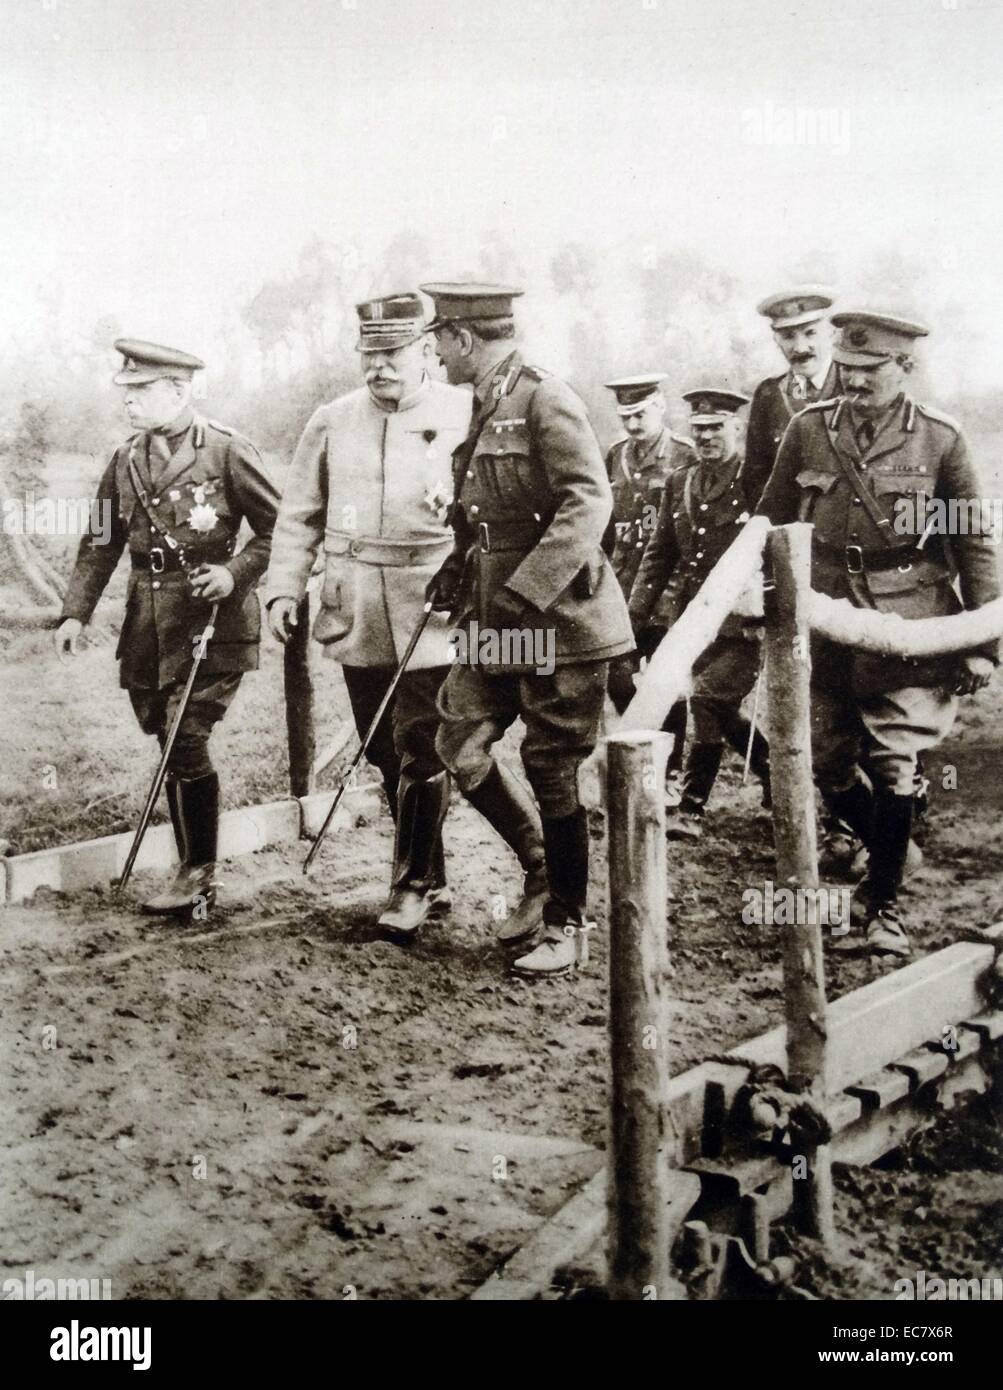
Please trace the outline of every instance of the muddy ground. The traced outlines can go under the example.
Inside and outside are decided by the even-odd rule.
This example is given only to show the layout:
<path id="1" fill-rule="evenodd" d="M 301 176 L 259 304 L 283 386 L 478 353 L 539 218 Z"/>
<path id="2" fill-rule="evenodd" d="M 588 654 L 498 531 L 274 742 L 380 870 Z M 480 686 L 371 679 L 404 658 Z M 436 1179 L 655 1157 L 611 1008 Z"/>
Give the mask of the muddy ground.
<path id="1" fill-rule="evenodd" d="M 514 861 L 469 807 L 454 805 L 445 828 L 454 913 L 407 952 L 374 938 L 370 925 L 381 905 L 392 849 L 386 814 L 332 837 L 311 880 L 299 875 L 301 850 L 272 850 L 224 865 L 223 904 L 207 926 L 157 925 L 96 889 L 70 899 L 46 892 L 0 919 L 0 1265 L 4 1276 L 106 1277 L 116 1298 L 464 1298 L 602 1164 L 607 1105 L 605 848 L 601 824 L 594 841 L 592 961 L 577 978 L 527 984 L 510 978 L 492 941 L 493 912 L 518 889 Z M 136 820 L 153 766 L 152 744 L 137 731 L 111 661 L 124 579 L 119 573 L 98 612 L 95 635 L 74 667 L 59 666 L 43 632 L 0 632 L 5 742 L 0 768 L 0 836 L 21 851 L 126 829 Z M 890 1167 L 837 1171 L 838 1249 L 826 1259 L 802 1244 L 802 1284 L 821 1298 L 888 1298 L 902 1274 L 987 1275 L 1000 1270 L 1001 1194 L 998 1118 L 984 1104 L 962 1118 L 948 1117 Z M 771 835 L 752 788 L 740 788 L 734 759 L 719 782 L 704 843 L 670 847 L 669 927 L 673 990 L 672 1069 L 677 1072 L 778 1022 L 782 1012 L 778 928 L 742 925 L 742 892 L 772 876 Z M 1002 680 L 966 706 L 955 735 L 931 766 L 935 801 L 925 863 L 909 884 L 917 951 L 936 950 L 967 928 L 1003 919 Z M 247 678 L 214 742 L 229 807 L 286 794 L 280 653 L 265 641 L 260 672 Z M 323 743 L 349 713 L 337 667 L 316 661 L 318 742 Z M 101 460 L 56 456 L 67 496 L 100 473 Z M 837 958 L 827 968 L 831 998 L 866 982 L 867 966 Z M 595 1270 L 560 1278 L 554 1296 L 595 1293 Z M 154 880 L 139 874 L 129 895 L 137 901 Z M 72 545 L 50 556 L 68 571 Z"/>
<path id="2" fill-rule="evenodd" d="M 312 879 L 299 875 L 300 851 L 268 851 L 225 865 L 224 904 L 210 924 L 181 929 L 113 908 L 105 890 L 65 899 L 50 892 L 5 913 L 0 969 L 0 1029 L 4 1038 L 2 1260 L 5 1271 L 110 1278 L 115 1297 L 150 1298 L 463 1298 L 600 1166 L 606 1115 L 605 847 L 597 824 L 592 900 L 600 926 L 587 969 L 575 978 L 527 984 L 508 977 L 491 937 L 491 911 L 516 885 L 514 862 L 470 808 L 457 805 L 445 828 L 454 913 L 407 951 L 374 938 L 369 924 L 379 909 L 391 851 L 389 822 L 383 813 L 332 838 Z M 781 990 L 777 930 L 741 924 L 742 891 L 771 873 L 770 832 L 733 762 L 719 789 L 709 837 L 695 849 L 670 847 L 674 1072 L 779 1021 Z M 829 1260 L 805 1250 L 805 1277 L 822 1298 L 886 1298 L 903 1268 L 959 1273 L 1000 1258 L 999 1150 L 973 1144 L 968 1126 L 933 1175 L 906 1163 L 897 1170 L 847 1170 L 838 1176 L 840 1246 Z M 973 710 L 965 740 L 946 746 L 943 757 L 960 768 L 959 791 L 937 793 L 928 859 L 909 893 L 923 950 L 948 944 L 958 928 L 1003 917 L 999 869 L 1003 821 L 972 751 L 991 724 Z M 843 993 L 869 978 L 863 962 L 830 962 L 829 994 Z M 575 1295 L 567 1278 L 554 1291 Z M 153 880 L 138 876 L 136 896 Z"/>

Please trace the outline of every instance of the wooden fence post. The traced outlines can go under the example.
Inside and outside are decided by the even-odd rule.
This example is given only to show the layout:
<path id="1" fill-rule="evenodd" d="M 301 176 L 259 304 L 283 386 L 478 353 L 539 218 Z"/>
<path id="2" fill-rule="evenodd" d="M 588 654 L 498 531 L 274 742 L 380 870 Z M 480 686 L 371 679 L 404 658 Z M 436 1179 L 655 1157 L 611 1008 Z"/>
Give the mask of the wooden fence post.
<path id="1" fill-rule="evenodd" d="M 766 605 L 766 645 L 769 736 L 777 880 L 780 886 L 792 889 L 818 889 L 814 792 L 811 755 L 809 621 L 812 528 L 802 522 L 772 530 L 766 542 L 775 588 Z M 827 1014 L 821 934 L 817 911 L 795 913 L 808 919 L 783 929 L 783 969 L 789 1079 L 821 1108 L 825 1099 L 827 1063 Z M 795 1214 L 801 1228 L 828 1244 L 833 1238 L 831 1165 L 828 1145 L 819 1145 L 805 1155 L 807 1174 L 794 1173 Z M 807 908 L 808 894 L 801 894 L 795 900 Z M 811 895 L 817 908 L 818 894 Z"/>
<path id="2" fill-rule="evenodd" d="M 609 1024 L 611 1076 L 611 1115 L 608 1163 L 608 1286 L 614 1300 L 668 1299 L 670 1280 L 668 1207 L 670 1171 L 666 1111 L 668 1069 L 665 982 L 668 965 L 666 937 L 667 892 L 664 783 L 670 737 L 659 733 L 639 732 L 611 736 L 607 741 L 610 911 L 610 979 Z"/>
<path id="3" fill-rule="evenodd" d="M 297 623 L 283 651 L 284 687 L 289 758 L 290 794 L 295 797 L 310 795 L 315 789 L 315 734 L 313 716 L 313 691 L 309 660 L 310 601 L 308 593 L 297 606 Z"/>

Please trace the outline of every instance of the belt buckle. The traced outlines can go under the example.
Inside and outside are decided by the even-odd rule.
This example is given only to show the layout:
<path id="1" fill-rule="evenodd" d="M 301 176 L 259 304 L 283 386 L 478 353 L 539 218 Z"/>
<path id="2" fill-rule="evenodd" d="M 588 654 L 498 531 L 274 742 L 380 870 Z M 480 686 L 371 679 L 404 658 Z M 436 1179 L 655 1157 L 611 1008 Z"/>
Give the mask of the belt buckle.
<path id="1" fill-rule="evenodd" d="M 478 526 L 478 544 L 482 552 L 490 552 L 490 534 L 488 522 L 480 522 Z"/>
<path id="2" fill-rule="evenodd" d="M 855 575 L 860 575 L 863 571 L 863 554 L 861 545 L 847 545 L 845 548 L 845 557 L 848 573 Z"/>
<path id="3" fill-rule="evenodd" d="M 150 569 L 153 574 L 160 574 L 164 572 L 165 564 L 165 557 L 163 548 L 159 546 L 150 548 L 149 557 Z"/>

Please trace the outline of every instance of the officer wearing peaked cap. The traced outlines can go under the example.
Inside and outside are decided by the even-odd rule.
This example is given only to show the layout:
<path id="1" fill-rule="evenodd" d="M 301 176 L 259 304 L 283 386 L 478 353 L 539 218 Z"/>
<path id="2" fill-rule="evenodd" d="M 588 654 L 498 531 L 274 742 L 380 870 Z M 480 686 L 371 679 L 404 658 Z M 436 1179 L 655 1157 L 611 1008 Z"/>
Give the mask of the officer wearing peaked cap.
<path id="1" fill-rule="evenodd" d="M 749 516 L 743 465 L 739 449 L 740 425 L 738 413 L 748 402 L 748 396 L 719 388 L 701 388 L 683 394 L 690 408 L 698 461 L 668 478 L 654 534 L 648 545 L 630 597 L 630 616 L 636 632 L 642 631 L 663 594 L 669 605 L 670 626 L 685 610 Z M 726 742 L 744 757 L 749 743 L 750 724 L 739 712 L 742 701 L 755 685 L 760 661 L 758 629 L 732 614 L 693 668 L 694 682 L 690 703 L 695 738 L 686 756 L 679 813 L 672 827 L 675 833 L 692 837 L 700 834 L 703 812 L 718 773 Z M 762 783 L 764 804 L 770 804 L 768 745 L 758 730 L 752 736 L 751 767 Z"/>
<path id="2" fill-rule="evenodd" d="M 602 546 L 612 510 L 612 495 L 600 450 L 581 401 L 565 383 L 525 362 L 514 344 L 513 301 L 521 291 L 498 285 L 436 284 L 421 286 L 434 299 L 436 347 L 450 381 L 473 386 L 474 410 L 468 437 L 454 455 L 453 549 L 428 592 L 436 604 L 455 613 L 462 644 L 440 694 L 441 725 L 436 746 L 466 796 L 517 854 L 524 873 L 524 898 L 499 931 L 499 938 L 524 950 L 512 968 L 530 978 L 571 970 L 585 923 L 589 844 L 587 817 L 578 796 L 577 769 L 595 745 L 605 697 L 608 661 L 634 647 L 623 596 Z M 540 812 L 518 782 L 491 753 L 492 746 L 520 716 L 526 728 L 521 757 Z M 506 642 L 494 654 L 474 641 L 480 628 Z M 540 945 L 526 951 L 543 919 Z"/>
<path id="3" fill-rule="evenodd" d="M 208 620 L 211 603 L 219 601 L 217 620 L 169 759 L 165 789 L 181 865 L 170 887 L 143 905 L 148 912 L 186 914 L 213 901 L 220 788 L 208 751 L 209 735 L 233 699 L 245 671 L 257 668 L 260 618 L 255 587 L 266 566 L 278 497 L 253 445 L 232 430 L 194 414 L 191 404 L 193 373 L 205 365 L 197 357 L 149 342 L 121 338 L 115 345 L 124 362 L 115 378 L 134 434 L 114 454 L 98 486 L 97 505 L 112 516 L 111 538 L 83 536 L 64 601 L 56 642 L 60 655 L 74 655 L 79 632 L 90 619 L 123 551 L 128 548 L 132 570 L 119 643 L 120 677 L 142 729 L 164 743 L 190 671 L 194 647 Z M 238 532 L 246 519 L 254 536 L 238 551 Z"/>
<path id="4" fill-rule="evenodd" d="M 320 610 L 313 633 L 327 657 L 340 663 L 360 739 L 371 725 L 422 614 L 426 586 L 450 550 L 452 535 L 445 518 L 451 494 L 451 452 L 464 439 L 470 414 L 470 394 L 429 378 L 430 346 L 421 296 L 410 292 L 371 299 L 357 305 L 360 362 L 365 384 L 316 409 L 303 432 L 284 489 L 265 589 L 271 630 L 286 642 L 316 556 L 323 547 L 324 575 Z M 438 719 L 436 697 L 450 660 L 445 616 L 432 615 L 369 745 L 366 757 L 381 775 L 396 829 L 390 892 L 378 922 L 383 934 L 400 943 L 413 940 L 424 923 L 448 909 L 441 828 L 449 800 L 448 779 L 434 746 Z"/>
<path id="5" fill-rule="evenodd" d="M 605 459 L 613 493 L 613 541 L 611 562 L 625 596 L 628 600 L 645 548 L 653 533 L 666 480 L 675 471 L 695 461 L 693 441 L 669 431 L 665 421 L 666 402 L 661 386 L 667 374 L 659 372 L 619 377 L 604 383 L 614 394 L 626 436 L 613 444 Z M 656 612 L 649 627 L 637 636 L 637 652 L 610 662 L 609 693 L 617 712 L 623 714 L 635 693 L 634 677 L 641 658 L 650 656 L 666 631 Z M 686 703 L 683 699 L 671 709 L 663 728 L 674 736 L 667 770 L 673 785 L 681 767 L 686 733 Z"/>
<path id="6" fill-rule="evenodd" d="M 882 312 L 855 309 L 834 315 L 841 395 L 805 408 L 789 425 L 759 509 L 777 525 L 799 520 L 813 523 L 813 588 L 856 605 L 911 618 L 935 617 L 981 606 L 1000 594 L 994 543 L 980 519 L 980 486 L 960 425 L 948 416 L 910 399 L 905 389 L 918 340 L 929 332 L 922 324 Z M 919 659 L 851 652 L 819 640 L 813 644 L 812 692 L 813 760 L 819 788 L 833 813 L 853 828 L 870 850 L 867 875 L 854 904 L 854 923 L 865 927 L 867 937 L 853 933 L 832 944 L 839 949 L 868 949 L 877 956 L 906 957 L 910 948 L 898 899 L 909 848 L 917 755 L 941 742 L 954 723 L 958 695 L 972 693 L 989 682 L 998 646 L 947 657 Z M 959 510 L 974 523 L 949 538 L 929 533 L 925 499 L 977 504 Z M 957 571 L 961 599 L 951 581 Z"/>
<path id="7" fill-rule="evenodd" d="M 771 473 L 780 441 L 792 417 L 808 404 L 835 395 L 838 387 L 836 369 L 832 361 L 832 329 L 827 317 L 833 302 L 833 291 L 823 286 L 807 283 L 768 296 L 757 305 L 757 312 L 769 321 L 775 342 L 789 366 L 783 374 L 766 378 L 756 388 L 750 408 L 745 447 L 745 472 L 747 493 L 753 502 L 757 501 Z"/>

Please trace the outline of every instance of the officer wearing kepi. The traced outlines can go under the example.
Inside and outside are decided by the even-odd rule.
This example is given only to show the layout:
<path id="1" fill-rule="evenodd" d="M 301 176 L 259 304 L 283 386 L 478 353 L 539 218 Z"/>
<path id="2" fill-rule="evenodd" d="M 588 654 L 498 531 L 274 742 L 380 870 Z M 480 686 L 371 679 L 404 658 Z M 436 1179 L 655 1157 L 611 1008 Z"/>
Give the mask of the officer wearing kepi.
<path id="1" fill-rule="evenodd" d="M 749 517 L 743 463 L 739 448 L 740 424 L 738 413 L 750 398 L 742 394 L 719 388 L 701 388 L 683 394 L 690 407 L 697 462 L 669 476 L 654 533 L 645 551 L 630 597 L 630 617 L 636 633 L 644 632 L 658 603 L 664 603 L 668 627 L 682 614 Z M 762 784 L 764 805 L 771 800 L 767 742 L 740 712 L 742 701 L 755 685 L 760 664 L 759 627 L 732 613 L 726 620 L 718 635 L 694 665 L 694 686 L 689 702 L 695 736 L 686 756 L 680 805 L 670 828 L 673 834 L 694 837 L 701 835 L 704 810 L 718 773 L 726 742 L 744 757 L 752 737 L 750 766 Z"/>
<path id="2" fill-rule="evenodd" d="M 452 534 L 445 520 L 451 494 L 452 453 L 465 437 L 470 415 L 470 394 L 428 377 L 431 348 L 421 296 L 409 291 L 359 303 L 359 336 L 356 344 L 365 384 L 314 411 L 300 439 L 283 494 L 266 585 L 269 622 L 274 635 L 286 642 L 318 550 L 323 546 L 324 576 L 320 611 L 313 633 L 327 657 L 340 663 L 360 740 L 369 729 L 422 615 L 426 586 L 451 549 Z M 367 757 L 381 775 L 395 826 L 395 846 L 390 895 L 378 921 L 384 935 L 401 943 L 412 941 L 429 917 L 443 915 L 448 906 L 441 831 L 449 800 L 448 777 L 434 748 L 438 719 L 436 698 L 450 659 L 445 616 L 432 614 L 368 747 Z"/>
<path id="3" fill-rule="evenodd" d="M 668 476 L 696 460 L 692 441 L 669 431 L 665 423 L 666 402 L 660 385 L 667 377 L 661 372 L 624 376 L 604 383 L 614 393 L 626 436 L 612 445 L 605 459 L 613 493 L 613 519 L 614 533 L 611 563 L 627 600 L 630 594 L 645 548 L 653 534 L 664 487 Z M 648 628 L 637 636 L 637 653 L 610 663 L 609 694 L 618 713 L 623 714 L 635 694 L 634 677 L 641 657 L 650 657 L 665 631 L 665 624 L 657 622 L 657 613 Z M 674 740 L 666 771 L 672 779 L 682 766 L 687 720 L 686 703 L 684 699 L 674 705 L 662 727 Z"/>
<path id="4" fill-rule="evenodd" d="M 949 416 L 909 398 L 906 387 L 917 340 L 929 332 L 921 324 L 881 312 L 854 309 L 832 316 L 840 333 L 834 350 L 843 394 L 807 407 L 789 425 L 759 509 L 777 525 L 801 520 L 813 523 L 812 587 L 859 607 L 897 614 L 906 619 L 941 616 L 982 606 L 1000 594 L 993 539 L 981 521 L 980 486 L 960 425 Z M 878 956 L 906 958 L 911 951 L 898 899 L 909 848 L 917 755 L 943 740 L 954 722 L 959 695 L 974 693 L 989 682 L 998 656 L 996 642 L 976 651 L 929 659 L 877 656 L 818 641 L 813 643 L 812 734 L 815 776 L 830 810 L 857 832 L 869 850 L 867 874 L 853 903 L 853 924 L 864 929 L 834 941 L 834 949 L 866 949 Z M 948 539 L 931 533 L 925 521 L 924 498 L 976 503 L 960 512 L 973 523 Z M 961 599 L 951 581 L 957 572 Z"/>
<path id="5" fill-rule="evenodd" d="M 807 284 L 772 294 L 757 304 L 757 312 L 770 322 L 775 343 L 789 365 L 784 373 L 764 379 L 755 389 L 749 414 L 745 448 L 746 492 L 754 506 L 772 471 L 780 441 L 792 417 L 810 403 L 833 396 L 837 390 L 837 372 L 832 360 L 832 328 L 826 316 L 833 303 L 833 292 L 822 285 Z"/>
<path id="6" fill-rule="evenodd" d="M 498 935 L 521 950 L 512 967 L 529 978 L 570 971 L 584 937 L 589 847 L 587 815 L 578 795 L 577 770 L 596 744 L 605 696 L 608 662 L 634 648 L 623 595 L 602 546 L 612 509 L 612 495 L 601 452 L 581 401 L 564 382 L 526 363 L 514 343 L 513 301 L 522 291 L 497 285 L 435 284 L 421 286 L 435 301 L 436 347 L 450 382 L 473 385 L 474 409 L 469 434 L 454 456 L 453 549 L 430 588 L 432 601 L 455 614 L 463 643 L 440 693 L 441 724 L 436 747 L 466 796 L 518 856 L 524 875 L 524 897 Z M 521 757 L 540 812 L 514 776 L 490 753 L 493 745 L 519 716 L 526 727 Z M 475 628 L 513 642 L 482 659 L 474 650 Z M 537 661 L 542 645 L 548 661 Z M 539 944 L 532 944 L 542 920 Z"/>
<path id="7" fill-rule="evenodd" d="M 82 537 L 55 638 L 60 656 L 71 655 L 126 547 L 132 563 L 125 614 L 118 645 L 121 685 L 126 688 L 141 728 L 164 744 L 191 668 L 194 650 L 215 602 L 220 602 L 217 618 L 169 759 L 165 789 L 181 863 L 171 885 L 142 906 L 151 913 L 188 915 L 213 903 L 220 788 L 208 751 L 209 736 L 235 696 L 244 672 L 257 668 L 261 618 L 255 587 L 266 567 L 279 497 L 253 445 L 235 431 L 195 414 L 191 404 L 194 372 L 205 365 L 195 356 L 143 341 L 120 339 L 114 344 L 125 360 L 114 382 L 123 389 L 124 407 L 134 433 L 115 453 L 100 481 L 96 504 L 113 518 L 107 545 L 90 534 Z M 239 552 L 235 544 L 244 519 L 255 534 Z"/>

